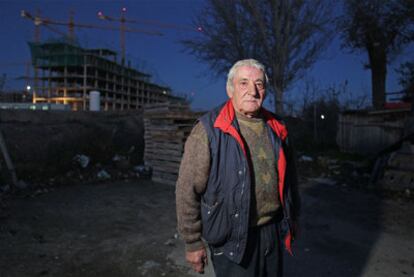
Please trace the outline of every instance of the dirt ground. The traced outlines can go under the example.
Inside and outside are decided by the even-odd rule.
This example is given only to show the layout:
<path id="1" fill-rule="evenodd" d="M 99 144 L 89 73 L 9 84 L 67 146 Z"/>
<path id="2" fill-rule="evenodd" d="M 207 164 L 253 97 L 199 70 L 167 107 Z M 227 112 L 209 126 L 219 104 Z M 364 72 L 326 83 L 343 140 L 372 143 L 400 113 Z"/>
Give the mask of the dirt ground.
<path id="1" fill-rule="evenodd" d="M 26 276 L 194 276 L 184 262 L 182 241 L 177 239 L 174 194 L 174 187 L 153 183 L 148 180 L 98 182 L 91 184 L 75 184 L 22 193 L 4 198 L 0 215 L 0 277 Z M 307 181 L 301 188 L 303 207 L 301 234 L 295 246 L 295 257 L 285 257 L 285 276 L 414 276 L 414 201 L 402 198 L 381 196 L 376 193 L 316 179 Z M 214 276 L 210 265 L 205 276 Z"/>
<path id="2" fill-rule="evenodd" d="M 8 200 L 7 214 L 0 220 L 0 262 L 1 276 L 141 276 L 185 276 L 185 270 L 166 257 L 176 245 L 174 189 L 169 186 L 153 184 L 148 180 L 126 182 L 121 181 L 95 184 L 58 187 L 46 193 L 34 195 L 22 195 Z"/>

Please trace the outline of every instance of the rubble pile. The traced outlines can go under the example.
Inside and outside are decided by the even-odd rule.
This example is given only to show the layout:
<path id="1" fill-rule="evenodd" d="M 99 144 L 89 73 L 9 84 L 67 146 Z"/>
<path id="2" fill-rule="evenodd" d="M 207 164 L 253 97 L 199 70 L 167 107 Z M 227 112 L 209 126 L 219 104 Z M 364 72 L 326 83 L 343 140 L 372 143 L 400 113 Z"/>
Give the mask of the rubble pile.
<path id="1" fill-rule="evenodd" d="M 188 105 L 179 103 L 175 103 L 165 102 L 166 103 L 149 104 L 145 106 L 144 113 L 144 125 L 145 133 L 144 137 L 145 143 L 144 160 L 145 165 L 152 168 L 152 180 L 156 182 L 175 185 L 177 179 L 180 163 L 184 148 L 184 144 L 186 139 L 190 133 L 195 121 L 201 114 L 191 111 Z"/>
<path id="2" fill-rule="evenodd" d="M 378 172 L 383 171 L 382 178 L 379 179 L 378 184 L 388 189 L 395 190 L 405 190 L 409 192 L 414 189 L 414 144 L 411 144 L 408 140 L 402 143 L 400 148 L 383 157 L 383 159 L 379 159 L 376 164 L 374 171 L 379 171 L 374 173 L 379 175 Z"/>

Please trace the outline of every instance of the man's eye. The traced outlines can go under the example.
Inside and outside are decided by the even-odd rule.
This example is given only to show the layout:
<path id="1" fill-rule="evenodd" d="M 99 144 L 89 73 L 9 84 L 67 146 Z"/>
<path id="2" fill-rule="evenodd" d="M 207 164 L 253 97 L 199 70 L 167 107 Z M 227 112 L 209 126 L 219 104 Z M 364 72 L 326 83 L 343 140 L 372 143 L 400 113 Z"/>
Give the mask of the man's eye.
<path id="1" fill-rule="evenodd" d="M 257 81 L 256 86 L 258 89 L 263 89 L 264 88 L 264 84 L 262 82 L 258 82 Z"/>
<path id="2" fill-rule="evenodd" d="M 241 88 L 242 87 L 246 87 L 248 83 L 245 81 L 241 82 L 240 83 Z"/>

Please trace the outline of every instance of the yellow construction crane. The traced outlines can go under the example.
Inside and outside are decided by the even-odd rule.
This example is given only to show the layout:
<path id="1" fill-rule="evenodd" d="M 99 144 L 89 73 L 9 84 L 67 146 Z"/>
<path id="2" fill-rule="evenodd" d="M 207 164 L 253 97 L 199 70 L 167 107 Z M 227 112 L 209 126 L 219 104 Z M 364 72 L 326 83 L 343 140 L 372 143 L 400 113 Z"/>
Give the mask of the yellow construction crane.
<path id="1" fill-rule="evenodd" d="M 127 11 L 125 7 L 121 9 L 121 15 L 119 18 L 111 16 L 106 15 L 101 11 L 98 12 L 97 15 L 99 19 L 105 20 L 113 22 L 119 22 L 120 24 L 119 28 L 120 32 L 121 58 L 124 63 L 125 57 L 125 32 L 127 32 L 126 23 L 140 24 L 145 25 L 150 25 L 159 28 L 169 29 L 173 29 L 185 31 L 190 31 L 201 32 L 203 28 L 199 27 L 195 28 L 174 24 L 170 24 L 161 22 L 154 20 L 127 19 L 125 16 Z"/>
<path id="2" fill-rule="evenodd" d="M 132 28 L 126 28 L 124 24 L 121 24 L 121 28 L 110 26 L 103 26 L 90 24 L 74 23 L 74 13 L 70 11 L 69 21 L 60 21 L 40 16 L 40 12 L 38 10 L 35 16 L 24 10 L 21 10 L 21 17 L 26 18 L 30 20 L 34 23 L 36 27 L 35 32 L 35 42 L 40 42 L 40 32 L 39 27 L 43 26 L 61 35 L 65 35 L 66 34 L 50 25 L 67 26 L 68 28 L 68 35 L 69 39 L 73 40 L 75 39 L 74 28 L 83 28 L 96 29 L 117 31 L 120 30 L 121 32 L 121 48 L 123 53 L 123 57 L 125 57 L 125 40 L 124 36 L 125 32 L 138 33 L 142 33 L 147 35 L 160 36 L 164 35 L 161 32 L 155 31 Z"/>

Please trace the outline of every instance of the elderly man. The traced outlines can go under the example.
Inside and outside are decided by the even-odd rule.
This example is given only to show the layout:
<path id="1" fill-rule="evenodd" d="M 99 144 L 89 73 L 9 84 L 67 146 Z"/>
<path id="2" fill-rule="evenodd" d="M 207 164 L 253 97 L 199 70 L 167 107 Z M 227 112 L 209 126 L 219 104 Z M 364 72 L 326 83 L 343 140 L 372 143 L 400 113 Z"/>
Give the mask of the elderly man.
<path id="1" fill-rule="evenodd" d="M 186 259 L 195 271 L 202 273 L 207 262 L 206 244 L 210 247 L 212 261 L 216 276 L 282 276 L 282 240 L 286 248 L 290 252 L 299 210 L 299 200 L 297 195 L 295 170 L 288 139 L 288 133 L 284 123 L 273 114 L 261 107 L 266 95 L 265 91 L 268 80 L 264 66 L 255 59 L 237 61 L 228 73 L 226 90 L 229 98 L 227 102 L 201 117 L 196 124 L 187 140 L 176 187 L 176 195 L 178 230 L 186 245 Z"/>

